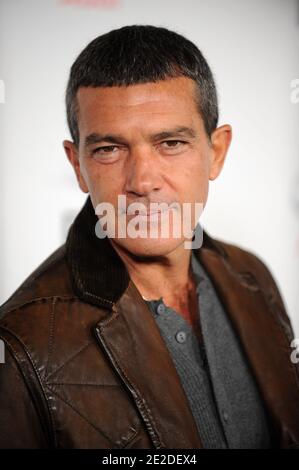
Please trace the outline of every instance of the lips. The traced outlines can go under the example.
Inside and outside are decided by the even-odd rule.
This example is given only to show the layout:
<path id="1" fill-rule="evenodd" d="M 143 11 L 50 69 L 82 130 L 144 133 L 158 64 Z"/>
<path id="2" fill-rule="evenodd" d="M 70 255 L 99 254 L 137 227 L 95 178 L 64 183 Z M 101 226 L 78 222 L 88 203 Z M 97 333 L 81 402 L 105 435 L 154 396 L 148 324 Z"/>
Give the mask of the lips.
<path id="1" fill-rule="evenodd" d="M 145 212 L 139 211 L 133 214 L 125 213 L 128 215 L 133 215 L 143 217 L 149 217 L 154 215 L 158 215 L 166 212 L 168 209 L 164 210 L 160 210 Z"/>

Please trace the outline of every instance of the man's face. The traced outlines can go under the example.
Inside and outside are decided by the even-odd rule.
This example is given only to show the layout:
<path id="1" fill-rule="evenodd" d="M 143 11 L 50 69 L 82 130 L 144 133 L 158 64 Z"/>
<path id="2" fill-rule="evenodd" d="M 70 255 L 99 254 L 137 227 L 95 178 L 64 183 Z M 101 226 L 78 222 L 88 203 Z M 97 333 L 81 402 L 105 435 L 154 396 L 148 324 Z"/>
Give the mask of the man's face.
<path id="1" fill-rule="evenodd" d="M 94 207 L 103 202 L 112 204 L 117 215 L 118 195 L 126 196 L 126 206 L 136 202 L 143 203 L 149 211 L 151 203 L 180 203 L 189 203 L 192 207 L 192 229 L 196 224 L 194 208 L 196 203 L 206 204 L 209 180 L 216 178 L 221 169 L 230 139 L 230 129 L 216 131 L 215 144 L 211 143 L 205 131 L 203 121 L 199 113 L 196 98 L 196 86 L 193 80 L 184 77 L 180 77 L 157 82 L 120 87 L 82 87 L 77 92 L 80 142 L 78 149 L 68 141 L 64 142 L 66 152 L 75 169 L 81 189 L 89 193 Z M 180 247 L 185 239 L 182 229 L 180 237 L 172 236 L 174 217 L 172 211 L 169 211 L 169 237 L 162 237 L 160 230 L 158 237 L 119 238 L 117 231 L 118 224 L 116 220 L 116 233 L 113 242 L 121 248 L 137 255 L 164 255 Z M 142 227 L 164 222 L 161 215 L 153 221 L 148 214 L 142 217 Z M 126 224 L 137 215 L 125 215 Z"/>

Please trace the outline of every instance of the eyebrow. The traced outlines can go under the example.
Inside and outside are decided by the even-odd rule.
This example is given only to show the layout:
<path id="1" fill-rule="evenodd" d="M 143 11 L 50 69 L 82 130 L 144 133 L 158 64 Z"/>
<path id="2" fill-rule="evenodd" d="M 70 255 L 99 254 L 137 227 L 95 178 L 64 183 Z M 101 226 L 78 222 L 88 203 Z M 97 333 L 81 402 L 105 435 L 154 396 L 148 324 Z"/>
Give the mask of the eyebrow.
<path id="1" fill-rule="evenodd" d="M 194 139 L 196 136 L 194 129 L 184 126 L 180 126 L 175 128 L 167 130 L 163 130 L 157 133 L 150 136 L 151 140 L 157 140 L 184 135 Z M 91 133 L 85 138 L 84 145 L 86 147 L 103 142 L 116 143 L 124 143 L 124 138 L 117 134 L 107 134 Z"/>

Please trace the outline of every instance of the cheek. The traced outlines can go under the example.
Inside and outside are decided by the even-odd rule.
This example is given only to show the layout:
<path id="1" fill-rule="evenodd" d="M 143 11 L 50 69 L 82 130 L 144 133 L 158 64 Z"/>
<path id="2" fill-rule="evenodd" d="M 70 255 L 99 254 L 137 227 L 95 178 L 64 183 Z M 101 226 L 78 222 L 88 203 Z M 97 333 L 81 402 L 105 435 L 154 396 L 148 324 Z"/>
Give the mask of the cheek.
<path id="1" fill-rule="evenodd" d="M 106 166 L 102 166 L 94 162 L 92 162 L 85 166 L 82 172 L 91 194 L 92 198 L 97 204 L 101 202 L 106 202 L 115 203 L 117 200 L 117 195 L 121 193 L 121 175 L 116 175 L 114 170 L 107 165 Z"/>
<path id="2" fill-rule="evenodd" d="M 205 201 L 207 195 L 209 182 L 209 169 L 208 162 L 207 158 L 197 158 L 193 159 L 191 164 L 186 164 L 180 168 L 180 170 L 178 173 L 178 178 L 180 190 L 181 195 L 185 201 L 196 201 L 201 202 Z"/>

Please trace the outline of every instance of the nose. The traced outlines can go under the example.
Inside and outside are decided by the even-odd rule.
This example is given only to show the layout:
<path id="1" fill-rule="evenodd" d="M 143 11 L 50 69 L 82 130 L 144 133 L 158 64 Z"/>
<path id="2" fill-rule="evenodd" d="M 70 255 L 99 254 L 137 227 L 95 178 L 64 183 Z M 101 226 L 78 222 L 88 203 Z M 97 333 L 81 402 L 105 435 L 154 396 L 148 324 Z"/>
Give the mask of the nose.
<path id="1" fill-rule="evenodd" d="M 156 191 L 160 189 L 162 184 L 162 177 L 159 170 L 159 164 L 158 157 L 154 155 L 152 150 L 142 148 L 131 151 L 126 167 L 126 175 L 125 192 L 134 196 L 148 196 L 152 191 Z"/>

